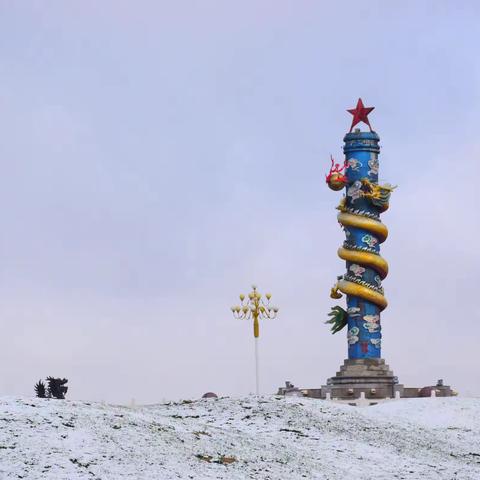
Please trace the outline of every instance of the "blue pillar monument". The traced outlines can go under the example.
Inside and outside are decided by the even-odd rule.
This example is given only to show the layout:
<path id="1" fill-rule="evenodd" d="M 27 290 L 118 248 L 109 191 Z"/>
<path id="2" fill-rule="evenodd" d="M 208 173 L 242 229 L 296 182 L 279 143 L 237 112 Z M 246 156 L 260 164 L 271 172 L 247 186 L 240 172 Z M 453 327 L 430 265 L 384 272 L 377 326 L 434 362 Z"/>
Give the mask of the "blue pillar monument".
<path id="1" fill-rule="evenodd" d="M 381 356 L 381 313 L 387 306 L 382 283 L 388 273 L 388 264 L 380 254 L 380 246 L 387 238 L 389 229 L 381 222 L 380 215 L 388 209 L 391 192 L 396 188 L 388 184 L 379 185 L 379 136 L 372 130 L 368 116 L 374 107 L 365 107 L 360 98 L 355 109 L 348 110 L 353 116 L 351 128 L 344 138 L 344 162 L 336 163 L 332 157 L 330 171 L 326 178 L 326 183 L 332 190 L 345 192 L 338 206 L 338 221 L 345 233 L 345 241 L 338 251 L 338 256 L 345 261 L 346 272 L 338 277 L 330 293 L 331 298 L 339 299 L 346 295 L 346 309 L 339 305 L 333 307 L 329 314 L 332 333 L 336 333 L 347 327 L 348 357 L 335 377 L 330 378 L 322 389 L 322 396 L 329 392 L 332 397 L 343 398 L 358 398 L 363 391 L 367 398 L 378 398 L 393 397 L 402 387 Z M 361 121 L 369 127 L 369 131 L 352 130 Z"/>

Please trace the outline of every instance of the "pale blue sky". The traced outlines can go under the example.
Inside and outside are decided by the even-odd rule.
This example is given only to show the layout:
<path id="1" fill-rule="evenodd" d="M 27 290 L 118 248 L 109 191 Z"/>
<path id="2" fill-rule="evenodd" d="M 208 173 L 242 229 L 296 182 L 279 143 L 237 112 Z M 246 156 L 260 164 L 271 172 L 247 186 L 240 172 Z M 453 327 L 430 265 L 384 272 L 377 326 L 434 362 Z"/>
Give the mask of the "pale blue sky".
<path id="1" fill-rule="evenodd" d="M 473 1 L 358 2 L 270 1 L 23 1 L 0 2 L 0 139 L 2 227 L 0 238 L 0 320 L 2 327 L 0 394 L 28 394 L 39 377 L 54 375 L 70 377 L 70 397 L 125 402 L 134 396 L 141 402 L 200 395 L 209 389 L 225 394 L 244 394 L 254 389 L 252 326 L 233 320 L 228 307 L 255 281 L 262 292 L 269 289 L 281 310 L 278 320 L 262 326 L 262 391 L 271 393 L 286 379 L 307 387 L 320 387 L 342 362 L 347 348 L 344 332 L 332 337 L 323 323 L 332 304 L 328 291 L 344 267 L 335 252 L 344 237 L 335 220 L 339 196 L 323 184 L 330 153 L 341 159 L 342 138 L 350 126 L 350 109 L 361 95 L 366 105 L 377 107 L 369 118 L 381 138 L 380 177 L 399 186 L 383 219 L 391 231 L 382 253 L 390 264 L 390 275 L 384 284 L 390 305 L 383 315 L 383 355 L 404 384 L 422 386 L 442 377 L 466 395 L 480 394 L 477 353 L 480 334 L 476 279 L 480 261 L 475 242 L 480 232 L 476 170 L 479 162 L 478 115 L 480 108 L 480 3 Z"/>

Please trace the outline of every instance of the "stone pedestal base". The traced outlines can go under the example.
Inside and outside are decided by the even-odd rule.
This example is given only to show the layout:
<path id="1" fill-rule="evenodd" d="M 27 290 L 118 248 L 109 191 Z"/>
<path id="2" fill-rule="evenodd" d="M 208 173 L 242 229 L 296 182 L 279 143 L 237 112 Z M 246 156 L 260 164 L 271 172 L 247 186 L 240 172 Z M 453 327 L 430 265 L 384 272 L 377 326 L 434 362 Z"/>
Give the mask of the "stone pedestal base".
<path id="1" fill-rule="evenodd" d="M 321 398 L 326 398 L 346 400 L 351 399 L 357 399 L 361 397 L 362 391 L 366 399 L 380 399 L 400 397 L 403 396 L 403 385 L 399 385 L 397 378 L 385 363 L 384 359 L 367 358 L 369 359 L 346 359 L 335 376 L 327 380 L 327 385 L 321 387 Z"/>

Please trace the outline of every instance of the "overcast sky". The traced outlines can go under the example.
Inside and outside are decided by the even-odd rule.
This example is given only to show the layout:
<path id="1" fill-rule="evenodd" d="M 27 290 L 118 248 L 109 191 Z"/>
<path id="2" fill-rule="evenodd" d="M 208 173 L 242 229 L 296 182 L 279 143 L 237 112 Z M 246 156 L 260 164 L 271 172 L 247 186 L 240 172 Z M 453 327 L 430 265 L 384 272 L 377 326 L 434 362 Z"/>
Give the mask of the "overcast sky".
<path id="1" fill-rule="evenodd" d="M 383 356 L 405 386 L 424 386 L 441 378 L 465 395 L 480 395 L 479 247 L 480 221 L 478 194 L 480 83 L 480 5 L 477 1 L 329 2 L 299 0 L 185 1 L 0 1 L 0 192 L 1 212 L 0 257 L 0 395 L 32 395 L 34 382 L 49 375 L 70 378 L 69 398 L 138 403 L 200 396 L 206 391 L 237 396 L 255 390 L 252 324 L 233 319 L 229 307 L 254 283 L 280 307 L 279 319 L 261 324 L 261 390 L 269 394 L 287 379 L 303 387 L 319 387 L 334 374 L 347 354 L 346 331 L 332 336 L 324 322 L 333 304 L 328 291 L 345 266 L 335 253 L 344 239 L 334 211 L 341 194 L 327 189 L 324 180 L 331 154 L 341 159 L 342 138 L 351 125 L 348 112 L 361 96 L 366 106 L 376 106 L 369 119 L 381 138 L 380 175 L 382 181 L 399 185 L 383 218 L 391 233 L 381 250 L 391 267 L 384 285 L 390 306 L 383 313 Z"/>

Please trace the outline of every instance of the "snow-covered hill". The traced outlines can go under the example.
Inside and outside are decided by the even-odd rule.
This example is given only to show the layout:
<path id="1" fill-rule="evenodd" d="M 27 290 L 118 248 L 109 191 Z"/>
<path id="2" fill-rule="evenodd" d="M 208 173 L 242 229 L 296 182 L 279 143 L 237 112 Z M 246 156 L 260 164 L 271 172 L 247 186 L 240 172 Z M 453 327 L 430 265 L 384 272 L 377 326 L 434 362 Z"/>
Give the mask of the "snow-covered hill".
<path id="1" fill-rule="evenodd" d="M 480 399 L 432 398 L 394 401 L 371 407 L 361 408 L 309 399 L 270 397 L 248 397 L 238 399 L 222 398 L 130 408 L 75 401 L 0 398 L 0 479 L 69 479 L 111 480 L 122 479 L 279 479 L 421 479 L 480 480 Z"/>

